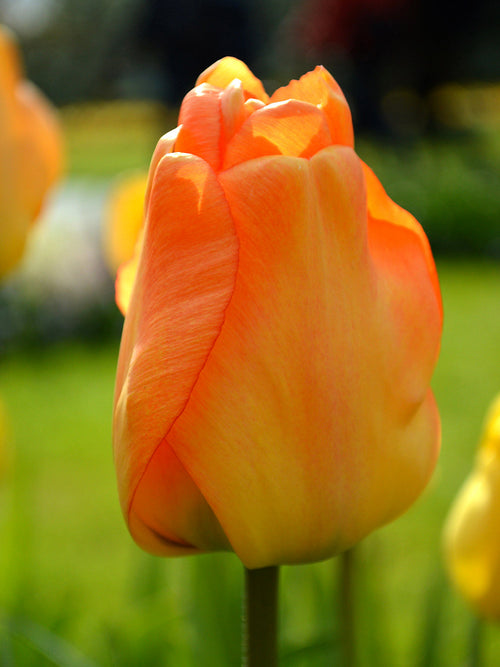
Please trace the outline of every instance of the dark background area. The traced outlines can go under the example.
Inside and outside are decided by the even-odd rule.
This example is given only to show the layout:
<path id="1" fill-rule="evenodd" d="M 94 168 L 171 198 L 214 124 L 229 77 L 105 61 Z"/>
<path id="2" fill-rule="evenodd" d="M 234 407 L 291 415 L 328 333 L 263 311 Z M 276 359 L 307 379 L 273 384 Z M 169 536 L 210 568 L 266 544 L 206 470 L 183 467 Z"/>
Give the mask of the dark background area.
<path id="1" fill-rule="evenodd" d="M 20 39 L 29 75 L 57 105 L 63 105 L 90 99 L 109 99 L 118 97 L 155 98 L 177 105 L 203 68 L 224 55 L 234 55 L 243 59 L 265 79 L 281 83 L 320 62 L 333 71 L 353 107 L 358 127 L 380 132 L 389 130 L 380 113 L 380 101 L 394 88 L 408 87 L 423 99 L 438 85 L 447 82 L 496 81 L 500 75 L 498 40 L 500 24 L 500 4 L 494 0 L 412 0 L 184 0 L 180 3 L 171 0 L 0 0 L 0 20 L 14 28 Z"/>

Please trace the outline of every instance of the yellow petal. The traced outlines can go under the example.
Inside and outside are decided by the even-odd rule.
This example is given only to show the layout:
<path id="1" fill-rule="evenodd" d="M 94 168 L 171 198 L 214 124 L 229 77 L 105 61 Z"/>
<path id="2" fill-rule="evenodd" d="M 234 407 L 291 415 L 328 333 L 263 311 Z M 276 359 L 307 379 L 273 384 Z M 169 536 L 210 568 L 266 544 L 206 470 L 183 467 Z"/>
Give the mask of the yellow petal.
<path id="1" fill-rule="evenodd" d="M 107 201 L 107 208 L 105 216 L 105 230 L 104 247 L 108 264 L 112 273 L 116 272 L 119 266 L 132 258 L 137 240 L 143 224 L 144 214 L 144 203 L 148 178 L 147 173 L 134 173 L 126 176 L 121 176 L 114 185 Z"/>
<path id="2" fill-rule="evenodd" d="M 458 589 L 479 614 L 491 619 L 500 619 L 500 543 L 498 525 L 498 518 L 500 514 L 500 466 L 498 461 L 491 461 L 488 465 L 475 470 L 464 485 L 455 502 L 446 523 L 444 531 L 444 543 L 447 566 L 453 580 Z"/>
<path id="3" fill-rule="evenodd" d="M 484 431 L 473 470 L 467 479 L 454 502 L 444 527 L 443 536 L 444 553 L 447 567 L 452 580 L 462 595 L 480 615 L 493 620 L 500 620 L 500 534 L 498 524 L 500 511 L 500 395 L 493 403 L 487 415 Z"/>

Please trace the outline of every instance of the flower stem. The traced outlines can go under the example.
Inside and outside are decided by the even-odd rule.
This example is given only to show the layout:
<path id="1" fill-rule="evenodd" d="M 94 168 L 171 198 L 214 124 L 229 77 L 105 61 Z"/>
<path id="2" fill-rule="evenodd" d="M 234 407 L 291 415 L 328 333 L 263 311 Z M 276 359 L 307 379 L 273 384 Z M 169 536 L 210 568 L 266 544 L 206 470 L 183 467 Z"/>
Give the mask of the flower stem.
<path id="1" fill-rule="evenodd" d="M 264 568 L 250 570 L 245 567 L 245 601 L 243 663 L 244 667 L 277 667 L 278 663 L 278 585 L 279 567 L 272 566 Z"/>
<path id="2" fill-rule="evenodd" d="M 340 643 L 342 662 L 342 667 L 355 667 L 356 662 L 355 655 L 355 624 L 354 620 L 355 616 L 354 607 L 354 552 L 352 548 L 340 554 L 340 585 L 339 589 L 340 623 Z"/>
<path id="3" fill-rule="evenodd" d="M 469 667 L 481 667 L 483 662 L 482 657 L 482 651 L 483 621 L 476 615 L 472 620 L 470 635 L 469 656 Z"/>

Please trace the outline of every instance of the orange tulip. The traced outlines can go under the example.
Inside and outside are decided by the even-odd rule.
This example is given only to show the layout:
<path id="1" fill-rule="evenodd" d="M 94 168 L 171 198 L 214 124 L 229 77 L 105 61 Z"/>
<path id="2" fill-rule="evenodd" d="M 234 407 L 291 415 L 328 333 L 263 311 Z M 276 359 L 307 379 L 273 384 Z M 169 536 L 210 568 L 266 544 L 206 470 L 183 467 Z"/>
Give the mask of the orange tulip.
<path id="1" fill-rule="evenodd" d="M 452 581 L 463 596 L 480 615 L 495 620 L 500 620 L 500 529 L 499 525 L 500 509 L 500 397 L 499 395 L 490 408 L 474 468 L 458 495 L 452 507 L 444 528 L 444 548 L 446 564 Z"/>
<path id="2" fill-rule="evenodd" d="M 62 144 L 61 135 L 55 111 L 34 85 L 23 79 L 19 57 L 13 37 L 8 30 L 0 26 L 0 232 L 2 240 L 0 246 L 0 278 L 12 269 L 21 259 L 32 223 L 39 214 L 47 192 L 59 177 L 62 169 Z"/>
<path id="3" fill-rule="evenodd" d="M 437 459 L 440 436 L 439 416 L 429 385 L 438 354 L 443 314 L 437 277 L 427 239 L 416 219 L 391 201 L 373 173 L 354 153 L 350 111 L 340 88 L 321 66 L 268 97 L 259 80 L 238 60 L 226 57 L 204 72 L 182 103 L 178 128 L 161 139 L 152 160 L 146 203 L 146 220 L 140 254 L 121 270 L 116 289 L 126 315 L 118 365 L 114 414 L 114 448 L 122 508 L 134 540 L 151 553 L 170 555 L 233 549 L 248 568 L 325 559 L 345 549 L 406 510 L 426 485 Z"/>

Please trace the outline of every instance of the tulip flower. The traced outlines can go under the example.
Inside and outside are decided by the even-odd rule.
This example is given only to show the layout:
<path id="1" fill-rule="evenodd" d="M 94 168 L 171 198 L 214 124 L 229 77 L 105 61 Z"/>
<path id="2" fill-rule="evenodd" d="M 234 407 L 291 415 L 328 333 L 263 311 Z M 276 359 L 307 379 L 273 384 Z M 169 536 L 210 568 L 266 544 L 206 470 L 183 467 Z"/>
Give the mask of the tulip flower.
<path id="1" fill-rule="evenodd" d="M 104 247 L 108 264 L 111 271 L 115 274 L 120 265 L 131 259 L 134 253 L 135 245 L 139 237 L 143 222 L 144 202 L 148 178 L 148 173 L 137 172 L 121 176 L 113 186 L 107 203 L 106 222 L 104 232 Z"/>
<path id="2" fill-rule="evenodd" d="M 62 169 L 62 147 L 61 134 L 56 114 L 53 108 L 34 85 L 23 78 L 20 61 L 15 41 L 8 30 L 0 25 L 0 237 L 0 278 L 13 268 L 21 259 L 32 224 L 39 214 L 47 192 L 59 177 Z"/>
<path id="3" fill-rule="evenodd" d="M 490 408 L 479 449 L 477 454 L 474 468 L 460 491 L 452 507 L 444 528 L 444 551 L 447 568 L 451 579 L 458 590 L 479 615 L 485 618 L 500 620 L 500 409 L 500 394 Z"/>
<path id="4" fill-rule="evenodd" d="M 204 72 L 182 102 L 178 127 L 161 138 L 151 161 L 145 206 L 146 220 L 136 256 L 120 270 L 117 283 L 118 300 L 126 314 L 117 370 L 114 416 L 114 450 L 122 509 L 134 539 L 149 552 L 168 556 L 215 550 L 233 550 L 247 568 L 316 561 L 333 556 L 404 512 L 423 491 L 437 460 L 440 437 L 439 415 L 429 384 L 438 356 L 442 323 L 442 305 L 436 271 L 427 238 L 418 222 L 389 198 L 375 175 L 354 152 L 350 110 L 339 86 L 322 66 L 269 95 L 243 62 L 225 57 Z"/>

